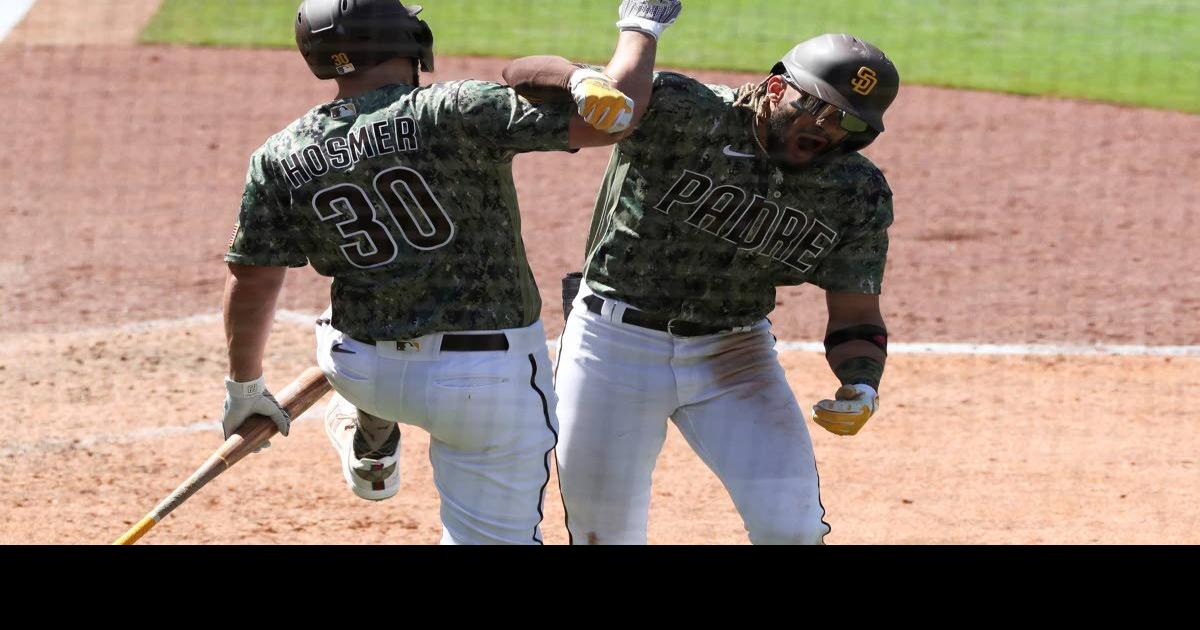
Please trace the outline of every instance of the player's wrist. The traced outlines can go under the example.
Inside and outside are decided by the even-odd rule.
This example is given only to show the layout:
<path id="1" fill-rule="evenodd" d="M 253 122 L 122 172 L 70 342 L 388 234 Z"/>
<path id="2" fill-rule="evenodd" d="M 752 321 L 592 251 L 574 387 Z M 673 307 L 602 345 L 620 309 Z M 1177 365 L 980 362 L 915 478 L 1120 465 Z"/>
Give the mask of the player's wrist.
<path id="1" fill-rule="evenodd" d="M 616 24 L 619 30 L 624 31 L 629 30 L 641 32 L 657 40 L 668 27 L 675 22 L 682 10 L 682 4 L 677 0 L 624 0 L 618 10 L 619 19 Z"/>
<path id="2" fill-rule="evenodd" d="M 852 383 L 845 386 L 851 387 L 862 395 L 862 399 L 868 401 L 872 400 L 878 397 L 877 389 L 873 386 L 867 383 Z"/>
<path id="3" fill-rule="evenodd" d="M 582 82 L 590 79 L 599 80 L 611 85 L 614 81 L 612 78 L 602 72 L 589 68 L 578 68 L 572 72 L 568 80 L 568 89 L 573 93 Z"/>
<path id="4" fill-rule="evenodd" d="M 657 41 L 669 25 L 656 22 L 648 19 L 636 17 L 631 17 L 620 20 L 616 23 L 619 31 L 626 32 L 637 32 L 648 36 Z"/>
<path id="5" fill-rule="evenodd" d="M 877 392 L 884 370 L 884 363 L 873 357 L 863 357 L 852 357 L 843 361 L 832 369 L 842 385 L 867 385 Z"/>
<path id="6" fill-rule="evenodd" d="M 265 386 L 265 376 L 260 374 L 258 377 L 244 381 L 235 380 L 229 376 L 224 377 L 224 381 L 227 392 L 231 397 L 242 399 L 254 398 L 260 396 L 266 391 Z"/>

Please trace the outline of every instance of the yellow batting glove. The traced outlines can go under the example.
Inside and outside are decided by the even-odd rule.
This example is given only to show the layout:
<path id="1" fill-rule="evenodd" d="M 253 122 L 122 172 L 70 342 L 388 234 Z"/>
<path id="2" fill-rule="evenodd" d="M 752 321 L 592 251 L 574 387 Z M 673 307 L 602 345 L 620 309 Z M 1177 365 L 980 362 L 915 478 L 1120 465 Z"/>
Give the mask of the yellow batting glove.
<path id="1" fill-rule="evenodd" d="M 635 102 L 613 86 L 612 78 L 600 72 L 589 69 L 581 69 L 574 72 L 570 79 L 569 87 L 580 116 L 590 125 L 598 130 L 612 134 L 618 133 L 628 129 L 631 121 Z"/>
<path id="2" fill-rule="evenodd" d="M 865 384 L 856 384 L 841 386 L 835 394 L 835 400 L 823 400 L 813 407 L 813 419 L 818 424 L 834 434 L 852 436 L 858 433 L 878 408 L 878 394 L 874 388 Z"/>

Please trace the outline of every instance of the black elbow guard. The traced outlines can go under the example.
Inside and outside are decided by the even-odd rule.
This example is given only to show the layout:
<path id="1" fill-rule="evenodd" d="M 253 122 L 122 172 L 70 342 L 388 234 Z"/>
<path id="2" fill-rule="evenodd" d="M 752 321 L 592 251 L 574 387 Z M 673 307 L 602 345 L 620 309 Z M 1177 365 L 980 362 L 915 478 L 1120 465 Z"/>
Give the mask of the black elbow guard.
<path id="1" fill-rule="evenodd" d="M 871 343 L 887 354 L 887 346 L 888 334 L 885 328 L 873 325 L 858 325 L 831 332 L 824 340 L 824 344 L 827 355 L 836 347 L 852 341 L 862 340 Z"/>

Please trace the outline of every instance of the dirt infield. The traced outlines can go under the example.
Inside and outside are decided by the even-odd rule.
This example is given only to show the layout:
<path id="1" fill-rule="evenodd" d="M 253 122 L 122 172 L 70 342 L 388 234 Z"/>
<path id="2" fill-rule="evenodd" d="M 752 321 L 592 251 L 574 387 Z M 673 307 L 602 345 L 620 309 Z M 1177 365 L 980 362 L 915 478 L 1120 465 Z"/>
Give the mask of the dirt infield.
<path id="1" fill-rule="evenodd" d="M 842 440 L 813 426 L 831 543 L 1196 543 L 1197 440 L 1185 397 L 1200 359 L 1142 358 L 894 357 L 890 362 L 883 414 L 856 438 Z M 0 419 L 0 474 L 4 512 L 0 543 L 104 543 L 116 537 L 181 482 L 217 446 L 223 357 L 219 322 L 212 318 L 139 329 L 26 335 L 9 339 L 0 349 L 0 372 L 20 395 L 12 412 Z M 360 501 L 346 490 L 315 409 L 267 451 L 242 462 L 190 500 L 146 537 L 145 543 L 436 543 L 440 535 L 425 432 L 407 429 L 402 444 L 402 492 L 380 505 Z M 652 543 L 745 543 L 741 522 L 720 485 L 672 428 L 656 473 L 649 534 Z M 308 326 L 288 321 L 277 324 L 266 370 L 277 388 L 312 360 L 312 336 Z M 793 353 L 783 359 L 800 400 L 827 396 L 827 369 L 817 354 Z M 555 479 L 548 488 L 544 532 L 547 543 L 567 542 Z"/>
<path id="2" fill-rule="evenodd" d="M 90 0 L 83 2 L 72 0 L 37 0 L 26 16 L 4 41 L 11 44 L 93 45 L 97 44 L 128 45 L 136 43 L 139 35 L 160 5 L 162 0 Z"/>
<path id="3" fill-rule="evenodd" d="M 0 149 L 0 174 L 7 185 L 0 211 L 6 245 L 0 252 L 0 378 L 16 395 L 15 411 L 0 419 L 0 543 L 107 543 L 175 486 L 216 446 L 223 366 L 220 324 L 216 314 L 225 270 L 220 258 L 235 217 L 248 155 L 264 138 L 330 94 L 292 52 L 105 45 L 56 46 L 0 44 L 0 85 L 7 86 L 9 118 L 21 122 Z M 1200 279 L 1189 271 L 1197 222 L 1192 174 L 1200 171 L 1200 117 L 1095 104 L 916 87 L 906 88 L 889 119 L 889 132 L 868 154 L 884 167 L 897 196 L 884 306 L 895 341 L 934 342 L 1200 345 Z M 889 361 L 881 414 L 859 437 L 840 440 L 812 425 L 833 543 L 1200 543 L 1198 437 L 1186 394 L 1195 390 L 1198 358 L 895 356 Z M 437 506 L 421 431 L 405 431 L 402 495 L 379 506 L 357 500 L 345 490 L 318 422 L 304 420 L 290 437 L 223 476 L 147 536 L 147 543 L 430 543 L 438 541 Z M 526 243 L 544 299 L 543 318 L 551 335 L 562 328 L 556 279 L 580 260 L 591 201 L 608 152 L 522 156 L 515 161 Z M 718 483 L 672 430 L 657 471 L 650 540 L 660 543 L 744 543 L 740 521 Z M 280 321 L 269 351 L 268 383 L 277 389 L 313 359 L 311 333 L 302 322 Z M 821 335 L 824 311 L 818 291 L 783 289 L 773 320 L 782 339 L 813 340 Z M 833 380 L 817 354 L 789 353 L 784 360 L 802 405 L 829 396 Z M 290 275 L 282 307 L 311 314 L 328 303 L 327 281 L 304 270 Z M 498 78 L 503 61 L 444 58 L 434 79 Z M 547 493 L 546 541 L 566 542 L 554 483 Z M 699 72 L 705 80 L 737 84 L 749 76 Z"/>

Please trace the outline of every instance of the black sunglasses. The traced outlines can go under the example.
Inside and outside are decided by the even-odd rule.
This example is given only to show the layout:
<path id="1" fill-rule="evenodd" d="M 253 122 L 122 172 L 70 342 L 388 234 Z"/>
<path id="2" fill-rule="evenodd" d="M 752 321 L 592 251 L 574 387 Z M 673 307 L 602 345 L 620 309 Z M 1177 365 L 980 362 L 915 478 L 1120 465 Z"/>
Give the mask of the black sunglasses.
<path id="1" fill-rule="evenodd" d="M 793 83 L 788 81 L 801 95 L 798 99 L 793 100 L 790 105 L 798 110 L 809 114 L 814 117 L 819 118 L 826 108 L 831 108 L 838 116 L 839 126 L 844 130 L 854 133 L 863 132 L 867 130 L 869 126 L 866 121 L 827 102 L 802 90 Z"/>

